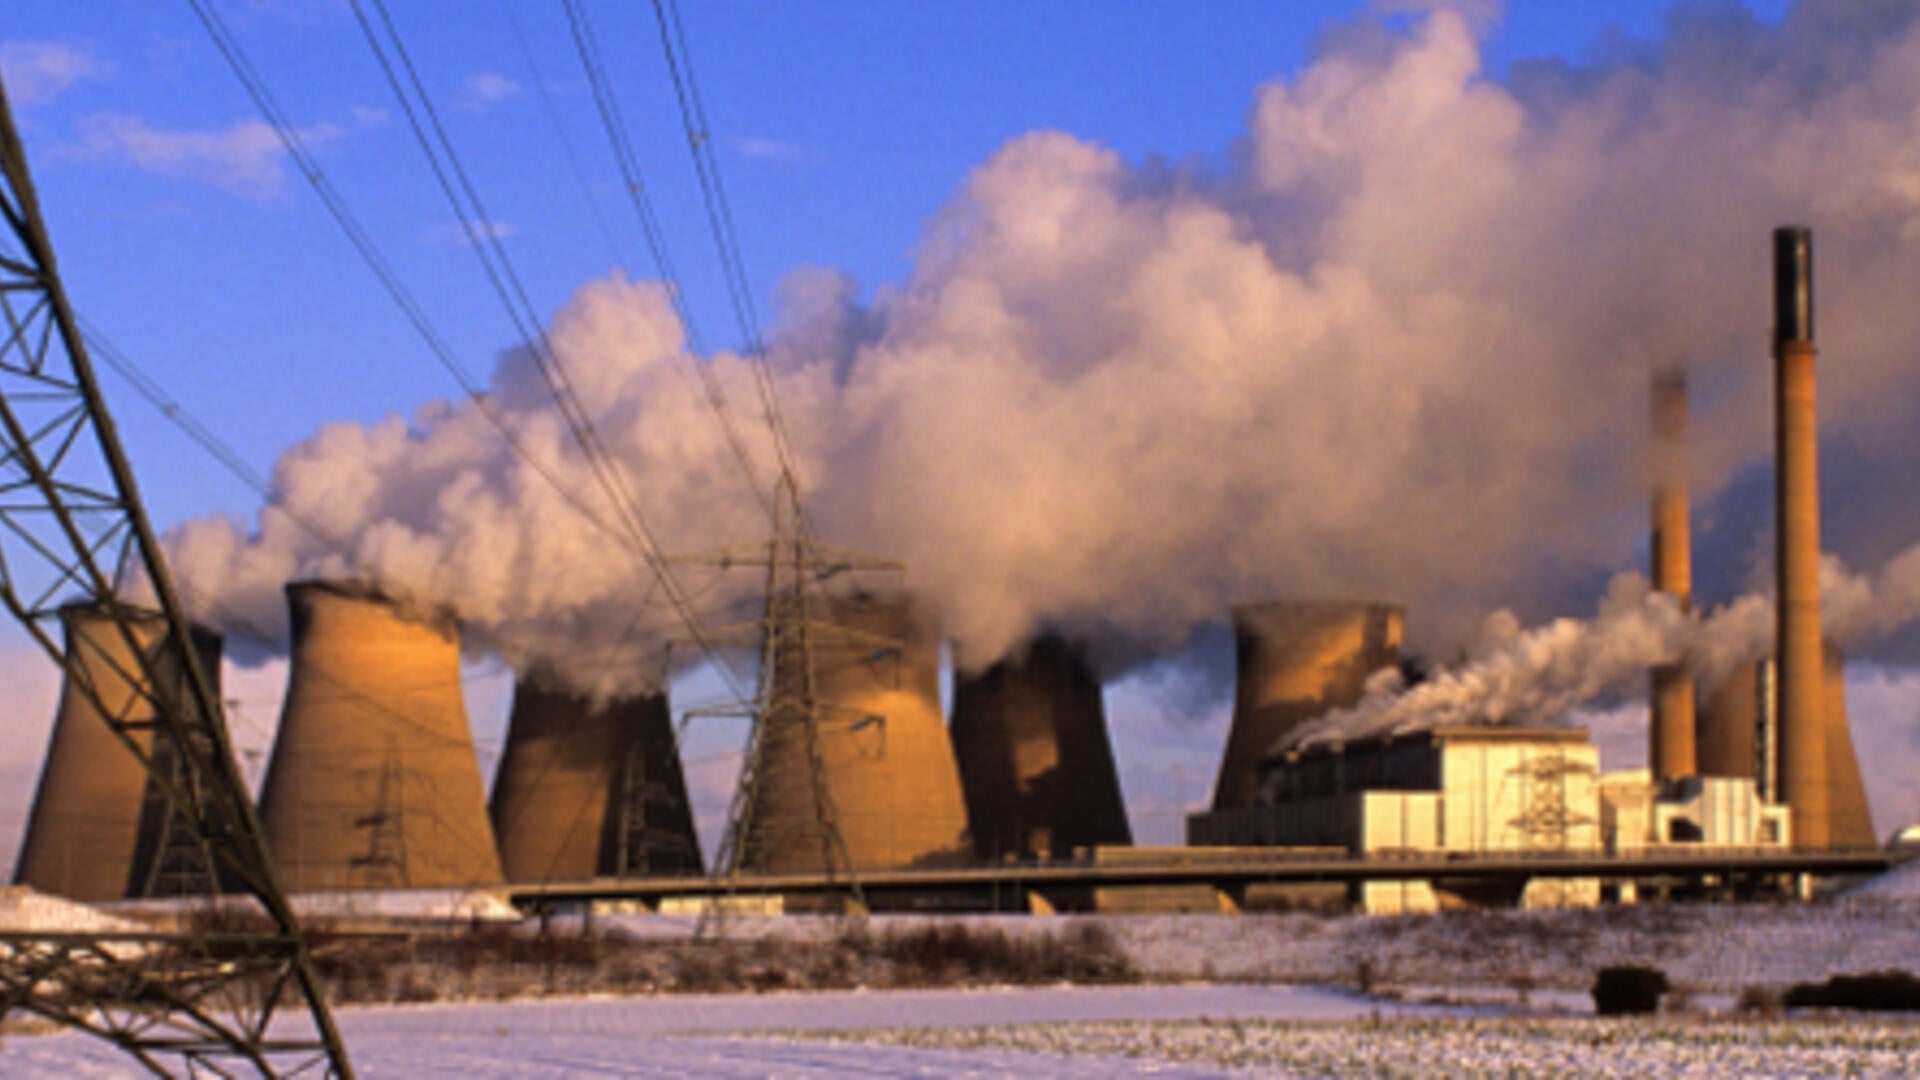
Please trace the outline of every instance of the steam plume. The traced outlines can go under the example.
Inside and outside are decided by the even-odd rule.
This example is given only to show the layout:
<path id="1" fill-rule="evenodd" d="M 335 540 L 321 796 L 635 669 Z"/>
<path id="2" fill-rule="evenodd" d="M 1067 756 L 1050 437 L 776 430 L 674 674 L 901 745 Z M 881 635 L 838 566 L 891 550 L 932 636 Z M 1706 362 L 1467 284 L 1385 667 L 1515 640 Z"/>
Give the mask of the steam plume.
<path id="1" fill-rule="evenodd" d="M 795 273 L 772 360 L 823 537 L 905 557 L 913 585 L 941 607 L 961 665 L 978 668 L 1013 649 L 1043 623 L 1127 659 L 1170 649 L 1240 599 L 1292 596 L 1387 596 L 1408 603 L 1428 647 L 1452 649 L 1500 604 L 1530 622 L 1579 600 L 1581 585 L 1634 560 L 1648 465 L 1635 451 L 1648 369 L 1685 356 L 1696 384 L 1693 488 L 1703 503 L 1766 453 L 1764 228 L 1785 219 L 1820 227 L 1830 364 L 1822 389 L 1828 428 L 1879 454 L 1913 439 L 1896 404 L 1920 399 L 1920 140 L 1920 16 L 1898 0 L 1841 0 L 1795 8 L 1777 28 L 1722 5 L 1683 5 L 1662 39 L 1589 66 L 1522 64 L 1501 84 L 1484 74 L 1473 20 L 1445 7 L 1402 23 L 1364 21 L 1335 36 L 1307 70 L 1257 91 L 1244 138 L 1213 165 L 1128 164 L 1112 151 L 1057 131 L 1021 135 L 979 166 L 925 231 L 910 278 L 863 301 L 854 282 L 827 270 Z M 602 689 L 650 668 L 629 655 L 670 632 L 664 610 L 637 606 L 646 579 L 607 537 L 582 523 L 469 405 L 433 403 L 409 421 L 331 425 L 285 454 L 275 474 L 287 502 L 346 540 L 343 554 L 304 534 L 274 508 L 254 522 L 193 521 L 170 537 L 176 565 L 216 609 L 278 631 L 280 583 L 293 576 L 355 575 L 418 603 L 456 608 L 474 641 L 519 663 L 544 656 L 573 681 Z M 586 285 L 554 321 L 554 342 L 666 546 L 687 549 L 757 537 L 766 528 L 683 364 L 704 363 L 734 402 L 754 400 L 745 367 L 731 354 L 692 358 L 660 288 L 615 274 Z M 1562 623 L 1506 641 L 1516 671 L 1537 651 L 1644 667 L 1688 638 L 1682 616 L 1617 583 L 1603 608 L 1604 642 L 1560 643 Z M 505 356 L 489 392 L 523 439 L 579 492 L 594 490 L 522 356 Z M 1559 690 L 1500 689 L 1501 709 L 1542 712 L 1600 677 L 1580 674 Z M 1920 535 L 1920 506 L 1884 508 Z"/>

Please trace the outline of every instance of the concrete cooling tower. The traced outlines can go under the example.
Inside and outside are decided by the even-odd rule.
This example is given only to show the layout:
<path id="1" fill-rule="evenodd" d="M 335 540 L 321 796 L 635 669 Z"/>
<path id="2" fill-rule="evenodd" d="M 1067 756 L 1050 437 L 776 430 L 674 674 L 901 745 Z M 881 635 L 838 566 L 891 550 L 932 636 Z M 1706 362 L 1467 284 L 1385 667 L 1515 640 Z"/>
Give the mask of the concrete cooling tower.
<path id="1" fill-rule="evenodd" d="M 505 877 L 511 883 L 582 880 L 595 876 L 699 875 L 702 863 L 666 694 L 656 693 L 596 705 L 581 695 L 549 685 L 537 674 L 517 682 L 504 750 L 489 807 Z"/>
<path id="2" fill-rule="evenodd" d="M 1777 694 L 1773 661 L 1769 659 L 1740 665 L 1704 701 L 1698 746 L 1701 775 L 1757 779 L 1760 792 L 1772 801 L 1781 802 L 1778 753 Z M 1835 847 L 1873 847 L 1877 842 L 1846 711 L 1843 653 L 1829 642 L 1823 650 L 1822 698 L 1826 724 L 1826 786 L 1831 823 L 1830 842 Z"/>
<path id="3" fill-rule="evenodd" d="M 978 675 L 957 677 L 953 703 L 952 734 L 976 850 L 990 860 L 1007 855 L 1065 857 L 1078 847 L 1132 843 L 1106 723 L 1101 687 L 1082 655 L 1062 639 L 1049 635 L 1035 640 L 1024 656 L 1003 660 Z"/>
<path id="4" fill-rule="evenodd" d="M 1238 678 L 1233 722 L 1215 789 L 1214 810 L 1242 809 L 1256 805 L 1259 763 L 1280 736 L 1332 709 L 1350 707 L 1360 700 L 1368 676 L 1399 663 L 1404 624 L 1404 609 L 1391 605 L 1353 602 L 1278 602 L 1238 606 L 1233 610 Z"/>
<path id="5" fill-rule="evenodd" d="M 814 602 L 810 634 L 818 748 L 811 750 L 802 713 L 770 711 L 761 721 L 761 752 L 753 805 L 741 847 L 739 868 L 751 872 L 817 872 L 836 867 L 819 826 L 817 790 L 830 799 L 851 863 L 860 870 L 963 863 L 973 856 L 953 746 L 941 714 L 937 637 L 902 596 L 864 593 Z M 804 695 L 804 665 L 790 652 L 776 659 L 776 695 L 799 701 Z"/>
<path id="6" fill-rule="evenodd" d="M 16 883 L 83 901 L 117 900 L 160 893 L 156 879 L 167 809 L 147 770 L 108 727 L 107 717 L 136 724 L 155 719 L 141 664 L 113 619 L 98 606 L 74 605 L 61 610 L 67 652 L 93 689 L 91 694 L 71 675 L 63 686 L 45 763 L 22 842 L 15 877 Z M 154 612 L 133 613 L 133 636 L 156 677 L 171 681 L 175 695 L 185 697 L 187 676 L 161 616 Z M 218 692 L 220 638 L 195 629 L 194 644 L 201 667 Z M 152 753 L 152 731 L 136 730 L 133 737 L 145 752 Z"/>
<path id="7" fill-rule="evenodd" d="M 462 695 L 457 630 L 450 618 L 420 620 L 404 615 L 388 602 L 352 585 L 308 581 L 287 586 L 293 629 L 291 668 L 283 714 L 261 799 L 262 824 L 284 888 L 291 892 L 377 888 L 454 888 L 501 883 L 502 874 Z"/>

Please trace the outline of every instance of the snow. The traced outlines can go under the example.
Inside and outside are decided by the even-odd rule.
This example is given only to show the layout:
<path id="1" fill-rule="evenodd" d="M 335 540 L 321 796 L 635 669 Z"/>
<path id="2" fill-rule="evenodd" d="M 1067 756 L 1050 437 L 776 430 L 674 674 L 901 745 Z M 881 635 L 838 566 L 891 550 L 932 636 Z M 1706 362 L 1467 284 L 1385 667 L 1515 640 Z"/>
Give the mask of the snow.
<path id="1" fill-rule="evenodd" d="M 1436 1018 L 1459 1010 L 1381 1003 L 1321 987 L 1199 986 L 950 990 L 556 1000 L 342 1009 L 337 1016 L 360 1071 L 367 1076 L 457 1075 L 470 1080 L 598 1075 L 624 1077 L 677 1076 L 1001 1076 L 1041 1074 L 1076 1077 L 1121 1075 L 1214 1076 L 1219 1069 L 1120 1059 L 1036 1057 L 1029 1053 L 815 1043 L 794 1039 L 795 1034 L 952 1025 L 972 1028 L 1104 1020 L 1287 1020 L 1326 1023 L 1373 1017 Z M 23 1080 L 139 1075 L 107 1045 L 76 1034 L 9 1039 L 0 1055 L 0 1073 Z M 741 1033 L 781 1034 L 783 1039 L 740 1038 Z"/>
<path id="2" fill-rule="evenodd" d="M 1914 859 L 1901 864 L 1873 878 L 1849 891 L 1846 895 L 1850 899 L 1907 900 L 1920 900 L 1920 859 Z"/>
<path id="3" fill-rule="evenodd" d="M 0 932 L 100 933 L 139 932 L 151 927 L 113 916 L 83 904 L 56 896 L 40 893 L 27 886 L 0 887 Z"/>

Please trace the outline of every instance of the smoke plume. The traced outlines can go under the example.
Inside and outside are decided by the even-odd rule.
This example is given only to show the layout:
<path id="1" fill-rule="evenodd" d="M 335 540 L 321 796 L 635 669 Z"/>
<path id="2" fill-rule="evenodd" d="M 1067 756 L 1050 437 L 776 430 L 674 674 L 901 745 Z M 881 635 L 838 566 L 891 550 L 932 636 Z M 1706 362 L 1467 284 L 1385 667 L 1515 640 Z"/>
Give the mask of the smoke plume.
<path id="1" fill-rule="evenodd" d="M 911 586 L 938 605 L 963 666 L 990 663 L 1044 625 L 1097 639 L 1110 658 L 1172 650 L 1239 600 L 1275 597 L 1389 597 L 1409 604 L 1428 648 L 1456 649 L 1492 609 L 1511 607 L 1515 625 L 1568 609 L 1635 556 L 1645 530 L 1644 396 L 1650 368 L 1685 362 L 1693 375 L 1694 491 L 1703 504 L 1768 455 L 1766 234 L 1784 220 L 1814 224 L 1821 248 L 1824 423 L 1873 459 L 1903 452 L 1920 364 L 1920 10 L 1898 0 L 1841 0 L 1797 7 L 1775 26 L 1725 4 L 1682 5 L 1658 44 L 1626 45 L 1596 64 L 1524 63 L 1498 82 L 1484 70 L 1475 21 L 1451 9 L 1348 26 L 1298 75 L 1257 90 L 1242 139 L 1201 164 L 1136 163 L 1065 132 L 1020 135 L 978 166 L 924 232 L 909 279 L 873 292 L 828 269 L 794 273 L 770 357 L 821 537 L 905 558 Z M 274 476 L 285 503 L 342 541 L 325 544 L 271 506 L 253 523 L 206 519 L 175 530 L 169 548 L 212 622 L 284 630 L 280 584 L 305 576 L 357 576 L 411 602 L 457 609 L 473 641 L 520 664 L 544 656 L 581 684 L 605 689 L 676 628 L 629 549 L 579 516 L 471 403 L 433 403 L 409 420 L 330 425 L 284 455 Z M 768 527 L 690 373 L 699 364 L 735 404 L 754 401 L 749 368 L 734 354 L 692 357 L 660 286 L 613 274 L 584 286 L 553 322 L 554 345 L 665 548 L 684 550 L 755 539 Z M 1690 644 L 1689 620 L 1630 581 L 1615 581 L 1595 623 L 1504 633 L 1482 662 L 1409 698 L 1468 692 L 1500 714 L 1543 713 Z M 501 359 L 488 395 L 533 455 L 585 501 L 605 505 L 522 354 Z M 737 585 L 689 573 L 688 590 L 721 607 Z M 770 476 L 764 432 L 739 409 L 755 471 Z M 1896 526 L 1920 536 L 1918 507 L 1885 507 Z"/>

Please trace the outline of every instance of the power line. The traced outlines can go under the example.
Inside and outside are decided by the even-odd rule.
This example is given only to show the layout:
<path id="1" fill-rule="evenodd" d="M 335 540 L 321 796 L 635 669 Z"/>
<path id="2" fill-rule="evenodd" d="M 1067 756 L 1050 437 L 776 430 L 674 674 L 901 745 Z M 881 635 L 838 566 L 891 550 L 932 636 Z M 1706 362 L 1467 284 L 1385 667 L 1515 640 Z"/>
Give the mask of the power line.
<path id="1" fill-rule="evenodd" d="M 607 74 L 592 24 L 576 0 L 562 0 L 573 39 L 595 101 L 596 109 L 656 269 L 668 288 L 669 299 L 686 332 L 689 348 L 696 356 L 709 354 L 677 273 L 660 222 L 649 197 L 639 164 L 626 130 L 619 103 Z M 693 361 L 693 366 L 708 406 L 721 426 L 723 435 L 750 488 L 771 518 L 774 513 L 773 493 L 761 485 L 731 414 L 725 393 L 710 368 Z M 779 442 L 775 439 L 776 460 L 779 460 Z"/>
<path id="2" fill-rule="evenodd" d="M 353 12 L 431 167 L 442 191 L 470 239 L 496 293 L 520 333 L 570 432 L 602 489 L 636 544 L 635 553 L 654 574 L 684 627 L 733 690 L 738 688 L 672 573 L 662 548 L 627 486 L 617 461 L 609 454 L 537 316 L 504 247 L 438 115 L 383 0 L 371 0 L 387 39 L 386 46 L 360 0 L 349 0 Z M 414 95 L 410 98 L 399 74 L 403 70 Z"/>

